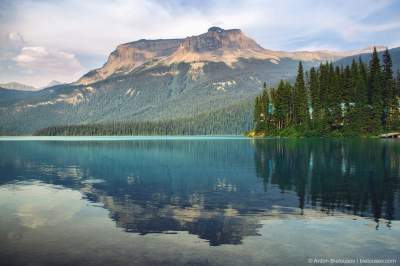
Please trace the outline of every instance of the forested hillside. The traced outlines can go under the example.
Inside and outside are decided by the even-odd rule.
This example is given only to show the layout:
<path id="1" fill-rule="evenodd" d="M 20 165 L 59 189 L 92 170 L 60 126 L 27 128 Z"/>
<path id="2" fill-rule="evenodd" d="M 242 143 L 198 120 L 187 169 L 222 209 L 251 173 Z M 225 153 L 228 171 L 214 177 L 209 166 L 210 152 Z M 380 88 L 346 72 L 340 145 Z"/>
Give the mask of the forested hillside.
<path id="1" fill-rule="evenodd" d="M 194 117 L 171 120 L 140 122 L 122 122 L 87 124 L 50 127 L 37 131 L 34 135 L 53 136 L 83 136 L 106 135 L 110 136 L 121 135 L 218 135 L 241 134 L 246 130 L 252 129 L 252 117 L 253 101 L 248 100 L 216 111 L 203 113 Z"/>
<path id="2" fill-rule="evenodd" d="M 362 62 L 368 64 L 371 59 L 372 55 L 372 53 L 362 53 L 362 54 L 345 57 L 338 60 L 334 62 L 334 66 L 350 65 L 354 58 L 357 62 L 361 59 Z M 400 47 L 395 48 L 389 49 L 393 66 L 392 66 L 394 74 L 395 72 L 396 74 L 399 69 L 400 71 Z M 382 61 L 383 59 L 384 50 L 380 51 L 378 49 L 378 55 L 380 60 Z"/>
<path id="3" fill-rule="evenodd" d="M 0 90 L 0 131 L 9 134 L 29 135 L 43 128 L 73 125 L 124 123 L 140 123 L 170 121 L 185 121 L 232 106 L 244 101 L 252 101 L 262 90 L 264 81 L 268 87 L 276 85 L 280 80 L 294 81 L 298 61 L 302 60 L 305 71 L 327 60 L 332 61 L 360 52 L 358 51 L 299 51 L 295 52 L 275 51 L 262 47 L 238 29 L 226 30 L 212 26 L 206 33 L 181 39 L 172 39 L 140 40 L 119 45 L 110 55 L 106 63 L 100 68 L 91 71 L 74 83 L 59 85 L 33 92 L 11 91 Z M 234 134 L 237 130 L 227 131 L 236 128 L 237 124 L 247 125 L 251 122 L 230 121 L 235 124 L 225 126 L 224 132 Z M 211 124 L 226 124 L 225 116 L 218 116 L 219 121 Z M 241 127 L 241 133 L 249 129 Z M 221 132 L 217 125 L 215 132 Z"/>
<path id="4" fill-rule="evenodd" d="M 354 58 L 351 65 L 334 67 L 333 63 L 325 63 L 316 68 L 312 68 L 304 74 L 302 63 L 299 64 L 297 77 L 294 86 L 287 82 L 281 81 L 277 89 L 266 90 L 256 98 L 254 113 L 255 124 L 254 135 L 278 135 L 291 136 L 314 135 L 375 135 L 383 132 L 397 130 L 400 126 L 399 102 L 400 94 L 400 74 L 395 78 L 393 73 L 391 56 L 388 50 L 384 51 L 382 63 L 375 49 L 370 60 L 366 65 L 360 58 L 357 62 Z"/>

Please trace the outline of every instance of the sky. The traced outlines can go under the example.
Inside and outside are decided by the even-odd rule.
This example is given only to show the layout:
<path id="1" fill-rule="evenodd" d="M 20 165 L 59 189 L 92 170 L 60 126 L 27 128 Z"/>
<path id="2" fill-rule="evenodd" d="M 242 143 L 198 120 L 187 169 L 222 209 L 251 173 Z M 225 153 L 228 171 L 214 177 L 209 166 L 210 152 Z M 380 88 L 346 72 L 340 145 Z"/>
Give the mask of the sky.
<path id="1" fill-rule="evenodd" d="M 291 51 L 300 50 L 345 50 L 358 49 L 374 45 L 384 45 L 391 48 L 400 46 L 400 0 L 394 0 L 274 0 L 217 0 L 193 0 L 187 1 L 177 0 L 32 0 L 0 0 L 0 83 L 16 81 L 37 87 L 44 86 L 53 80 L 71 83 L 90 70 L 101 66 L 118 44 L 134 41 L 139 39 L 180 38 L 205 33 L 210 26 L 218 26 L 225 29 L 238 28 L 266 49 Z"/>

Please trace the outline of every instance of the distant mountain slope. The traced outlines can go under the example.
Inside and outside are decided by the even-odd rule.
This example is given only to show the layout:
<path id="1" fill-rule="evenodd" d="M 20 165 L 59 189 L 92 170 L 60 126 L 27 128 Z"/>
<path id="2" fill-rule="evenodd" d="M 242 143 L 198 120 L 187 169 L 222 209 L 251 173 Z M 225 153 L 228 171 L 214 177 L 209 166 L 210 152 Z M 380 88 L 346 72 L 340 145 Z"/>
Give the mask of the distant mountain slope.
<path id="1" fill-rule="evenodd" d="M 162 64 L 168 66 L 175 63 L 214 62 L 222 62 L 232 67 L 237 62 L 241 59 L 250 59 L 267 60 L 278 65 L 281 60 L 286 59 L 308 61 L 330 61 L 362 52 L 372 51 L 372 47 L 359 50 L 341 52 L 333 51 L 298 51 L 294 52 L 274 51 L 263 48 L 252 39 L 246 36 L 241 30 L 237 29 L 224 30 L 217 27 L 211 27 L 206 33 L 181 39 L 170 39 L 148 40 L 143 39 L 138 41 L 119 45 L 116 50 L 111 53 L 107 61 L 101 68 L 90 71 L 78 80 L 76 84 L 85 85 L 100 81 L 113 76 L 128 74 L 137 68 L 146 64 Z M 385 47 L 377 47 L 381 50 Z"/>
<path id="2" fill-rule="evenodd" d="M 115 121 L 154 121 L 183 119 L 197 117 L 202 114 L 224 109 L 253 99 L 261 90 L 264 82 L 273 87 L 281 79 L 292 79 L 295 74 L 299 60 L 303 61 L 305 69 L 318 64 L 322 61 L 338 59 L 346 55 L 354 54 L 354 51 L 342 52 L 319 51 L 315 52 L 279 52 L 265 49 L 237 29 L 227 30 L 214 27 L 203 34 L 182 39 L 160 40 L 142 40 L 120 45 L 109 57 L 103 67 L 89 72 L 75 83 L 58 85 L 28 94 L 15 92 L 0 103 L 0 130 L 20 134 L 31 134 L 40 129 L 53 126 L 95 123 L 105 123 Z M 218 116 L 222 125 L 224 121 L 224 116 Z M 7 93 L 0 91 L 0 98 Z M 245 126 L 247 121 L 242 121 Z"/>
<path id="3" fill-rule="evenodd" d="M 240 135 L 253 128 L 253 107 L 254 109 L 253 98 L 221 109 L 199 114 L 192 117 L 170 120 L 164 120 L 149 122 L 112 122 L 72 125 L 51 127 L 45 128 L 35 132 L 35 135 L 53 136 L 68 135 L 82 136 L 101 135 L 207 135 L 211 134 L 220 135 L 224 135 L 231 134 Z"/>
<path id="4" fill-rule="evenodd" d="M 8 82 L 10 83 L 6 83 L 0 84 L 0 87 L 6 89 L 18 90 L 29 91 L 33 91 L 38 89 L 32 86 L 16 82 Z"/>
<path id="5" fill-rule="evenodd" d="M 346 57 L 340 59 L 335 62 L 336 65 L 349 65 L 351 64 L 353 59 L 358 60 L 361 56 L 361 60 L 364 62 L 369 62 L 371 58 L 371 53 L 364 53 L 360 54 Z M 389 49 L 389 50 L 393 64 L 393 69 L 396 74 L 396 70 L 400 70 L 400 46 L 396 48 Z M 383 51 L 379 51 L 378 54 L 379 55 L 381 60 L 382 60 Z"/>
<path id="6" fill-rule="evenodd" d="M 41 88 L 43 89 L 55 86 L 65 84 L 56 80 L 53 80 L 51 81 L 46 85 Z"/>
<path id="7" fill-rule="evenodd" d="M 13 89 L 9 89 L 0 87 L 0 110 L 4 109 L 4 108 L 24 99 L 29 98 L 34 94 L 34 92 L 28 91 L 22 91 Z"/>

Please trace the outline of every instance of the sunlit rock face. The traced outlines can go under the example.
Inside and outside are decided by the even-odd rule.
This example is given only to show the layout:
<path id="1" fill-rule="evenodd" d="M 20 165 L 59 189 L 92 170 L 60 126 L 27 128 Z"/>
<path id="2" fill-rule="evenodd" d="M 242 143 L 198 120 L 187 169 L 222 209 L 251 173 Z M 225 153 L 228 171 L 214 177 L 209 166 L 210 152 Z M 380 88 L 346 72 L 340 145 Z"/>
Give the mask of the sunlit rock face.
<path id="1" fill-rule="evenodd" d="M 280 80 L 294 81 L 299 61 L 303 61 L 303 66 L 305 70 L 322 62 L 334 60 L 351 54 L 370 51 L 371 48 L 361 50 L 344 52 L 320 51 L 302 51 L 290 52 L 265 49 L 239 29 L 224 29 L 212 26 L 206 33 L 179 39 L 140 40 L 120 45 L 110 54 L 106 63 L 100 68 L 90 71 L 75 83 L 58 85 L 35 92 L 19 91 L 0 89 L 0 134 L 6 135 L 19 134 L 33 134 L 37 131 L 47 127 L 93 123 L 108 123 L 116 121 L 130 121 L 141 122 L 190 119 L 193 128 L 203 129 L 192 134 L 240 134 L 252 128 L 254 96 L 259 95 L 265 84 L 267 88 L 276 86 Z M 220 114 L 234 114 L 230 119 Z M 394 67 L 398 57 L 393 56 Z M 204 116 L 209 120 L 204 122 Z M 209 130 L 203 125 L 209 125 Z M 223 129 L 217 125 L 224 125 Z"/>
<path id="2" fill-rule="evenodd" d="M 253 40 L 244 35 L 240 29 L 224 30 L 217 27 L 212 27 L 205 33 L 197 36 L 193 36 L 182 39 L 139 40 L 134 42 L 119 45 L 110 55 L 106 63 L 101 68 L 91 71 L 78 80 L 77 84 L 88 84 L 105 79 L 114 74 L 125 74 L 142 65 L 153 60 L 163 60 L 167 63 L 202 61 L 225 61 L 230 62 L 240 56 L 245 57 L 254 56 L 253 52 L 264 52 L 266 51 Z M 240 50 L 246 50 L 239 53 L 229 55 L 225 54 Z M 206 53 L 213 52 L 212 55 Z"/>
<path id="3" fill-rule="evenodd" d="M 88 84 L 103 80 L 115 74 L 126 74 L 143 65 L 154 61 L 158 61 L 165 64 L 169 64 L 183 62 L 223 62 L 231 66 L 241 58 L 249 58 L 267 60 L 273 60 L 277 65 L 281 58 L 289 58 L 294 60 L 313 61 L 333 60 L 360 52 L 360 50 L 349 52 L 315 51 L 311 52 L 305 51 L 294 52 L 274 51 L 263 48 L 255 41 L 247 36 L 239 29 L 231 29 L 225 30 L 218 27 L 210 27 L 207 32 L 199 35 L 178 39 L 141 40 L 119 45 L 110 55 L 106 63 L 100 68 L 91 71 L 78 80 L 76 84 Z"/>
<path id="4" fill-rule="evenodd" d="M 106 63 L 101 68 L 91 71 L 78 80 L 77 84 L 89 84 L 106 78 L 117 73 L 126 73 L 136 68 L 153 59 L 155 59 L 169 55 L 177 49 L 181 41 L 180 39 L 160 40 L 143 40 L 145 39 L 120 45 L 110 55 Z"/>
<path id="5" fill-rule="evenodd" d="M 263 51 L 261 50 L 265 50 L 260 46 L 253 40 L 243 34 L 241 30 L 237 29 L 225 30 L 217 27 L 213 27 L 208 30 L 208 32 L 197 36 L 188 37 L 182 41 L 181 47 L 187 50 L 198 52 L 212 51 L 219 49 L 249 49 Z"/>

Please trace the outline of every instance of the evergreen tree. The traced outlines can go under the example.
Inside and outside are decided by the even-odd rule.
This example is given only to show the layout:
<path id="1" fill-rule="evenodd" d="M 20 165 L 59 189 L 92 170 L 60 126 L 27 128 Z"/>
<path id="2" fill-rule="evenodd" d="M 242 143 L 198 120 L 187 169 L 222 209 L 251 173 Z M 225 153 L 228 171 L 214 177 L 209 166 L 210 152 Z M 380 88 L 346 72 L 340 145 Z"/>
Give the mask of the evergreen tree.
<path id="1" fill-rule="evenodd" d="M 397 73 L 396 86 L 395 91 L 395 95 L 398 97 L 400 97 L 400 69 L 398 69 Z"/>
<path id="2" fill-rule="evenodd" d="M 392 62 L 390 54 L 387 48 L 383 54 L 383 80 L 382 99 L 384 107 L 383 110 L 383 125 L 385 129 L 393 130 L 398 128 L 399 113 L 397 96 L 396 94 L 395 81 L 393 77 Z"/>
<path id="3" fill-rule="evenodd" d="M 321 63 L 318 68 L 311 68 L 309 72 L 305 73 L 307 84 L 305 82 L 302 63 L 300 61 L 296 80 L 294 86 L 287 82 L 281 81 L 276 90 L 272 89 L 269 94 L 264 90 L 263 95 L 256 98 L 254 115 L 255 115 L 255 126 L 256 130 L 269 131 L 275 134 L 282 132 L 286 134 L 293 132 L 297 135 L 305 134 L 310 125 L 314 131 L 322 135 L 329 134 L 355 135 L 376 134 L 382 131 L 397 130 L 400 126 L 399 100 L 400 94 L 400 73 L 394 80 L 391 57 L 387 49 L 383 55 L 383 66 L 381 66 L 377 52 L 375 48 L 368 66 L 360 60 L 353 60 L 350 66 L 342 67 L 333 67 L 332 63 Z"/>
<path id="4" fill-rule="evenodd" d="M 350 101 L 351 103 L 355 103 L 357 100 L 357 91 L 359 75 L 359 66 L 355 59 L 353 59 L 352 62 L 349 75 L 350 81 L 350 87 L 349 85 L 350 93 Z"/>
<path id="5" fill-rule="evenodd" d="M 370 128 L 368 128 L 368 132 L 372 133 L 376 133 L 381 131 L 383 119 L 383 112 L 382 89 L 382 76 L 379 57 L 375 46 L 374 48 L 372 56 L 370 63 L 369 80 L 369 104 L 371 105 L 372 109 L 368 117 L 369 121 Z"/>
<path id="6" fill-rule="evenodd" d="M 309 119 L 308 105 L 307 100 L 307 96 L 304 79 L 304 73 L 303 69 L 302 62 L 299 62 L 298 71 L 295 84 L 294 91 L 294 95 L 293 99 L 294 103 L 294 115 L 296 124 L 306 126 Z"/>
<path id="7" fill-rule="evenodd" d="M 310 71 L 309 80 L 309 89 L 311 101 L 312 115 L 312 125 L 314 129 L 318 128 L 320 126 L 321 116 L 321 100 L 320 95 L 318 78 L 318 74 L 314 67 L 312 67 Z"/>
<path id="8" fill-rule="evenodd" d="M 359 69 L 356 80 L 356 92 L 355 103 L 357 104 L 364 105 L 368 104 L 368 79 L 366 67 L 364 63 L 362 61 L 360 56 L 359 58 L 358 67 Z"/>
<path id="9" fill-rule="evenodd" d="M 320 109 L 320 122 L 319 127 L 322 134 L 325 134 L 329 132 L 330 128 L 330 101 L 331 101 L 329 85 L 329 71 L 328 64 L 321 64 L 319 68 L 319 91 L 321 108 Z"/>
<path id="10" fill-rule="evenodd" d="M 341 127 L 343 123 L 343 112 L 341 104 L 344 102 L 347 97 L 344 86 L 343 69 L 335 68 L 334 70 L 333 63 L 327 64 L 328 70 L 327 74 L 328 84 L 328 95 L 326 104 L 327 106 L 327 122 L 329 126 L 329 130 L 335 130 Z"/>
<path id="11" fill-rule="evenodd" d="M 255 99 L 255 104 L 253 118 L 254 116 L 254 120 L 255 130 L 256 132 L 260 132 L 261 128 L 261 121 L 260 117 L 262 110 L 261 101 L 261 97 L 259 96 L 258 95 Z"/>
<path id="12" fill-rule="evenodd" d="M 260 126 L 261 131 L 266 131 L 268 130 L 269 118 L 269 98 L 268 91 L 265 85 L 264 84 L 264 89 L 260 100 L 261 104 L 261 112 L 260 116 L 262 121 L 261 122 L 261 128 Z"/>

